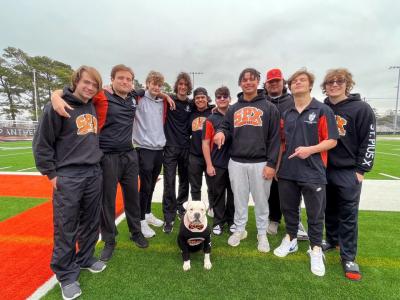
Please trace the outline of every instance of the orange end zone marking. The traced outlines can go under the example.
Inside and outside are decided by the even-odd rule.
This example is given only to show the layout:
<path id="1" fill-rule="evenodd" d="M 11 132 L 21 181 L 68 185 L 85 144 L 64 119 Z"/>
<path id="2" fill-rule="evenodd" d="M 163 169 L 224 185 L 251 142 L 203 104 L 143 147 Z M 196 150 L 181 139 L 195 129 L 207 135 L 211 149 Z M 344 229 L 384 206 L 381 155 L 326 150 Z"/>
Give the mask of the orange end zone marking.
<path id="1" fill-rule="evenodd" d="M 53 244 L 53 223 L 52 202 L 48 201 L 25 211 L 15 216 L 0 222 L 0 257 L 2 257 L 2 262 L 0 276 L 0 282 L 8 282 L 0 291 L 0 299 L 25 299 L 31 295 L 36 289 L 49 279 L 53 274 L 49 266 L 50 262 Z M 0 196 L 44 198 L 52 199 L 52 187 L 47 177 L 35 175 L 0 175 Z M 119 186 L 118 188 L 116 206 L 116 215 L 122 214 L 123 209 L 122 194 Z"/>

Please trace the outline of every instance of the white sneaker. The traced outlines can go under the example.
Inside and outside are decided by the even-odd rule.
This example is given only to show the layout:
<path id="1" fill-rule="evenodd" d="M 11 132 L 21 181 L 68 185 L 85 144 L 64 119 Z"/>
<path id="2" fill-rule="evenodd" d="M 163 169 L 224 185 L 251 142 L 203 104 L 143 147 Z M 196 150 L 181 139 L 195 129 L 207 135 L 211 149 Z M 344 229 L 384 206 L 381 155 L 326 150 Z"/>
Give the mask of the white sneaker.
<path id="1" fill-rule="evenodd" d="M 279 257 L 284 257 L 288 255 L 290 253 L 296 252 L 298 249 L 297 240 L 296 238 L 291 241 L 290 242 L 290 238 L 288 234 L 285 234 L 287 235 L 283 238 L 281 243 L 279 247 L 278 247 L 274 250 L 274 254 Z"/>
<path id="2" fill-rule="evenodd" d="M 162 227 L 164 223 L 163 221 L 157 218 L 151 213 L 145 215 L 145 219 L 149 225 L 152 225 L 158 227 Z"/>
<path id="3" fill-rule="evenodd" d="M 233 247 L 235 247 L 239 245 L 241 240 L 247 238 L 247 231 L 243 231 L 239 232 L 237 231 L 231 235 L 228 240 L 228 244 Z"/>
<path id="4" fill-rule="evenodd" d="M 213 234 L 217 235 L 221 235 L 222 233 L 222 227 L 219 225 L 217 225 L 213 227 Z"/>
<path id="5" fill-rule="evenodd" d="M 297 238 L 299 241 L 308 240 L 309 240 L 309 238 L 307 232 L 304 227 L 302 223 L 300 222 L 298 227 Z"/>
<path id="6" fill-rule="evenodd" d="M 209 217 L 213 218 L 214 216 L 213 208 L 209 208 L 207 213 Z"/>
<path id="7" fill-rule="evenodd" d="M 270 251 L 270 248 L 268 240 L 266 234 L 259 234 L 258 236 L 257 234 L 258 245 L 257 250 L 261 252 L 265 252 L 265 253 Z"/>
<path id="8" fill-rule="evenodd" d="M 267 229 L 267 233 L 271 235 L 276 235 L 278 231 L 278 229 L 279 223 L 274 221 L 270 221 Z"/>
<path id="9" fill-rule="evenodd" d="M 319 276 L 324 276 L 325 274 L 324 256 L 323 252 L 321 248 L 322 247 L 314 246 L 312 250 L 311 251 L 311 247 L 307 252 L 309 254 L 311 263 L 311 272 L 316 275 Z"/>
<path id="10" fill-rule="evenodd" d="M 146 220 L 142 220 L 140 221 L 141 225 L 141 231 L 144 237 L 146 238 L 150 238 L 156 235 L 155 231 L 149 226 Z"/>

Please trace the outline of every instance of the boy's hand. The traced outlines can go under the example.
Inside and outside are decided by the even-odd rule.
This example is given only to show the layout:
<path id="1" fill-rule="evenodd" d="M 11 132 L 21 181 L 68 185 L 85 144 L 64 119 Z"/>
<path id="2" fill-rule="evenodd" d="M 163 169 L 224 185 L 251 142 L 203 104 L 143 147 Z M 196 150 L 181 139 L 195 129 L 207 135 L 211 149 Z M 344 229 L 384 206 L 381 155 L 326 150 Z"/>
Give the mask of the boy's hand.
<path id="1" fill-rule="evenodd" d="M 291 158 L 297 157 L 301 159 L 305 159 L 311 155 L 312 153 L 312 152 L 310 148 L 311 147 L 307 147 L 301 146 L 296 148 L 294 153 L 287 158 L 289 159 L 293 159 Z"/>
<path id="2" fill-rule="evenodd" d="M 165 94 L 166 95 L 166 99 L 170 107 L 170 110 L 176 110 L 176 106 L 175 102 L 169 95 Z"/>
<path id="3" fill-rule="evenodd" d="M 364 177 L 365 176 L 361 174 L 357 172 L 356 171 L 356 176 L 359 183 L 361 183 L 363 181 Z"/>
<path id="4" fill-rule="evenodd" d="M 207 170 L 206 170 L 208 175 L 211 176 L 211 177 L 216 175 L 216 173 L 215 168 L 211 165 L 212 166 L 207 166 Z"/>
<path id="5" fill-rule="evenodd" d="M 50 180 L 50 181 L 54 190 L 57 190 L 57 176 L 53 178 Z"/>
<path id="6" fill-rule="evenodd" d="M 113 94 L 113 90 L 111 86 L 112 85 L 105 85 L 104 87 L 103 85 L 103 90 L 109 92 L 107 93 Z"/>
<path id="7" fill-rule="evenodd" d="M 263 178 L 267 180 L 272 180 L 274 177 L 275 173 L 275 169 L 267 166 L 266 165 L 263 169 Z"/>
<path id="8" fill-rule="evenodd" d="M 59 115 L 63 117 L 70 118 L 70 116 L 66 109 L 73 110 L 73 108 L 69 105 L 61 98 L 62 94 L 62 91 L 60 90 L 55 90 L 51 95 L 51 103 L 53 108 L 57 113 Z"/>
<path id="9" fill-rule="evenodd" d="M 221 148 L 224 144 L 225 140 L 225 136 L 223 132 L 218 132 L 214 137 L 214 142 L 218 147 L 218 149 L 222 149 Z"/>

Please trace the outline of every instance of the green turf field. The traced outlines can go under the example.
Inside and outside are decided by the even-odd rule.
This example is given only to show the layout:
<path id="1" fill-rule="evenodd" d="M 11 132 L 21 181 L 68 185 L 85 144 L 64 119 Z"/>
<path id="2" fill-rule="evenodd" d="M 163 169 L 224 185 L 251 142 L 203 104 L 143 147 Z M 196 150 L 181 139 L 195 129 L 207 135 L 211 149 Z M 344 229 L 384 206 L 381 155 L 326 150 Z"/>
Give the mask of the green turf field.
<path id="1" fill-rule="evenodd" d="M 29 198 L 6 197 L 0 197 L 0 222 L 8 218 L 18 214 L 28 209 L 38 205 L 48 200 L 49 199 Z"/>
<path id="2" fill-rule="evenodd" d="M 203 270 L 203 256 L 200 252 L 192 255 L 191 263 L 192 269 L 188 272 L 183 272 L 181 257 L 176 241 L 178 223 L 171 235 L 166 235 L 158 228 L 156 236 L 150 240 L 150 247 L 146 249 L 138 249 L 128 239 L 126 220 L 118 228 L 120 233 L 115 254 L 104 272 L 98 274 L 82 271 L 80 281 L 83 293 L 80 299 L 398 299 L 400 288 L 400 262 L 399 251 L 393 249 L 400 249 L 400 242 L 392 224 L 400 224 L 400 213 L 376 212 L 361 212 L 359 220 L 359 253 L 358 258 L 364 278 L 361 282 L 352 282 L 344 278 L 337 251 L 329 252 L 326 257 L 327 263 L 327 271 L 324 277 L 314 276 L 309 269 L 309 259 L 306 253 L 308 242 L 300 242 L 299 251 L 283 259 L 276 257 L 271 253 L 261 254 L 256 250 L 256 236 L 253 209 L 250 209 L 248 229 L 249 235 L 236 249 L 227 245 L 228 233 L 212 239 L 213 248 L 211 256 L 213 267 L 210 271 Z M 43 298 L 46 299 L 60 299 L 60 289 L 58 285 Z M 281 224 L 279 236 L 270 238 L 272 249 L 278 246 L 283 234 L 283 227 Z M 161 216 L 160 204 L 154 204 L 155 215 Z M 100 243 L 97 248 L 97 254 L 102 247 Z"/>
<path id="3" fill-rule="evenodd" d="M 36 172 L 35 164 L 32 152 L 32 141 L 17 141 L 15 142 L 0 142 L 0 171 L 7 171 L 5 172 L 13 171 Z"/>
<path id="4" fill-rule="evenodd" d="M 386 138 L 378 137 L 375 162 L 373 170 L 365 176 L 368 179 L 397 179 L 388 176 L 400 177 L 400 136 L 395 139 L 386 139 L 392 137 L 388 136 Z M 19 142 L 0 142 L 0 171 L 15 171 L 36 172 L 34 160 L 32 156 L 31 143 L 30 141 L 21 141 Z"/>

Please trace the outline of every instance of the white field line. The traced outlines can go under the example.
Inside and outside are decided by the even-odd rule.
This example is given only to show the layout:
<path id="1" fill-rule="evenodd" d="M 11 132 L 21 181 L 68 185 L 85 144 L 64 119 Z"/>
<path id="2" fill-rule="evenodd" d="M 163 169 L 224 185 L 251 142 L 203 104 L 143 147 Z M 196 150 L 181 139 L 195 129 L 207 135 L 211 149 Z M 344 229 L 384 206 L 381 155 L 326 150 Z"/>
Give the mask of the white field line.
<path id="1" fill-rule="evenodd" d="M 6 166 L 8 167 L 0 167 L 0 170 L 11 168 L 11 166 Z"/>
<path id="2" fill-rule="evenodd" d="M 395 156 L 400 156 L 400 154 L 396 154 L 383 152 L 376 152 L 377 154 L 381 154 Z"/>
<path id="3" fill-rule="evenodd" d="M 42 298 L 43 297 L 58 284 L 58 282 L 55 275 L 54 275 L 48 280 L 34 292 L 31 296 L 26 299 L 28 300 L 37 300 Z M 123 213 L 115 220 L 115 224 L 117 225 L 125 219 L 125 213 Z M 99 239 L 98 242 L 102 241 L 101 240 L 101 235 L 99 235 Z"/>
<path id="4" fill-rule="evenodd" d="M 9 150 L 21 150 L 32 149 L 32 147 L 0 147 L 0 150 L 6 151 Z"/>
<path id="5" fill-rule="evenodd" d="M 400 180 L 400 178 L 395 176 L 390 175 L 383 173 L 379 173 L 380 175 L 388 177 L 394 179 Z"/>
<path id="6" fill-rule="evenodd" d="M 27 175 L 34 176 L 44 176 L 39 172 L 12 172 L 8 171 L 10 172 L 4 171 L 6 172 L 0 172 L 0 175 L 14 175 L 19 176 L 17 175 L 23 176 Z"/>
<path id="7" fill-rule="evenodd" d="M 16 171 L 16 172 L 20 172 L 33 169 L 36 169 L 36 167 L 32 167 L 28 168 L 22 169 Z"/>
<path id="8" fill-rule="evenodd" d="M 31 152 L 24 152 L 22 153 L 7 154 L 1 155 L 0 156 L 1 157 L 13 156 L 27 154 L 31 154 Z"/>

